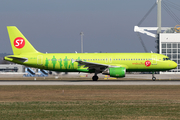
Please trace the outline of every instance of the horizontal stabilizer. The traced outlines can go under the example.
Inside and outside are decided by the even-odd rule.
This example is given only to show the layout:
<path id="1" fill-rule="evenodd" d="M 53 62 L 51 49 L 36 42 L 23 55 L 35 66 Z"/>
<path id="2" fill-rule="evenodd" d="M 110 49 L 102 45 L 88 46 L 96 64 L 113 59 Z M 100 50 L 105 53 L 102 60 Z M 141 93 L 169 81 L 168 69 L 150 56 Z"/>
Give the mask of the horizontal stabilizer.
<path id="1" fill-rule="evenodd" d="M 15 61 L 13 60 L 18 61 L 23 63 L 29 60 L 27 58 L 15 57 L 10 56 L 6 56 L 5 55 L 4 60 L 8 60 L 9 62 L 8 58 L 13 59 L 10 61 Z"/>

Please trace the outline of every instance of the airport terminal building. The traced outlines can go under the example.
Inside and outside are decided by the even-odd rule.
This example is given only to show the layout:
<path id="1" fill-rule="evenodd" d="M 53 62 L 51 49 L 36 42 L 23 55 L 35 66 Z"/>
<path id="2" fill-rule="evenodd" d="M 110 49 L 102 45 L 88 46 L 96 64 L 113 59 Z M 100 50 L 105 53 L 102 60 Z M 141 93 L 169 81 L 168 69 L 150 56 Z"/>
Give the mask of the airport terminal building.
<path id="1" fill-rule="evenodd" d="M 169 71 L 163 72 L 159 72 L 162 74 L 180 74 L 180 33 L 176 32 L 174 28 L 170 28 L 165 31 L 163 32 L 165 33 L 160 33 L 159 38 L 159 53 L 162 54 L 166 55 L 167 56 L 172 60 L 176 62 L 178 65 L 176 69 L 173 69 Z"/>
<path id="2" fill-rule="evenodd" d="M 16 64 L 6 61 L 3 60 L 3 57 L 0 57 L 0 72 L 12 72 L 23 73 L 25 70 L 25 66 L 17 64 Z"/>

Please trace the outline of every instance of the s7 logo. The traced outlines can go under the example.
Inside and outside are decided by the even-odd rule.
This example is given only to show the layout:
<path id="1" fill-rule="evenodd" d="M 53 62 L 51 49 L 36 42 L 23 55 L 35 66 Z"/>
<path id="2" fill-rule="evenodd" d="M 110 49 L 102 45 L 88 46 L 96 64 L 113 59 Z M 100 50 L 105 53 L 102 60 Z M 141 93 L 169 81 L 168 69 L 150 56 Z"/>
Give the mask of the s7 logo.
<path id="1" fill-rule="evenodd" d="M 146 62 L 145 60 L 145 66 L 149 67 L 151 64 L 151 62 L 147 60 Z"/>
<path id="2" fill-rule="evenodd" d="M 19 49 L 23 48 L 25 44 L 25 40 L 21 37 L 17 37 L 14 41 L 14 46 Z"/>
<path id="3" fill-rule="evenodd" d="M 17 44 L 14 46 L 18 46 L 22 44 L 23 43 L 23 39 L 20 39 L 16 40 L 16 42 Z"/>

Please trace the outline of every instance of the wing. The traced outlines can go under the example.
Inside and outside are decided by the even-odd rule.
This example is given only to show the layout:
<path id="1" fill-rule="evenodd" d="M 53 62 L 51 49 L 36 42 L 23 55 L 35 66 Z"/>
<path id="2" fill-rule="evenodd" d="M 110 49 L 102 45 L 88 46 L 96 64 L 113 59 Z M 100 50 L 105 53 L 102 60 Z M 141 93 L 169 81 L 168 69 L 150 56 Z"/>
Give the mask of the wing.
<path id="1" fill-rule="evenodd" d="M 109 65 L 96 63 L 89 62 L 83 61 L 74 61 L 79 63 L 79 66 L 83 66 L 83 64 L 85 69 L 86 67 L 90 70 L 94 70 L 93 69 L 98 71 L 101 72 L 107 68 L 110 67 Z"/>

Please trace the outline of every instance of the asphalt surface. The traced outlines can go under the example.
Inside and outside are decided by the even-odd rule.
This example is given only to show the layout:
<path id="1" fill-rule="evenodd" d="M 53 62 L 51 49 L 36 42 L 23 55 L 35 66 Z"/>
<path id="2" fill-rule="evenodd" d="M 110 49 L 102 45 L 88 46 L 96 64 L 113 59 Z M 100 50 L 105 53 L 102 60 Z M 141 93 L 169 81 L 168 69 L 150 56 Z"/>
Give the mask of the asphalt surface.
<path id="1" fill-rule="evenodd" d="M 101 80 L 97 81 L 83 80 L 25 80 L 27 81 L 19 80 L 14 80 L 10 81 L 12 80 L 4 81 L 6 80 L 1 80 L 0 83 L 0 85 L 180 85 L 180 81 L 176 80 L 171 81 L 167 80 L 156 81 L 144 80 L 127 80 L 129 81 L 125 80 Z"/>
<path id="2" fill-rule="evenodd" d="M 99 80 L 97 81 L 92 81 L 92 78 L 93 74 L 77 74 L 59 75 L 53 76 L 53 75 L 46 77 L 23 77 L 22 78 L 23 74 L 16 74 L 12 73 L 14 74 L 0 74 L 0 85 L 180 85 L 180 74 L 155 74 L 156 78 L 157 78 L 156 81 L 152 81 L 152 75 L 150 74 L 127 74 L 125 78 L 118 78 L 118 79 L 98 74 L 99 78 Z"/>

